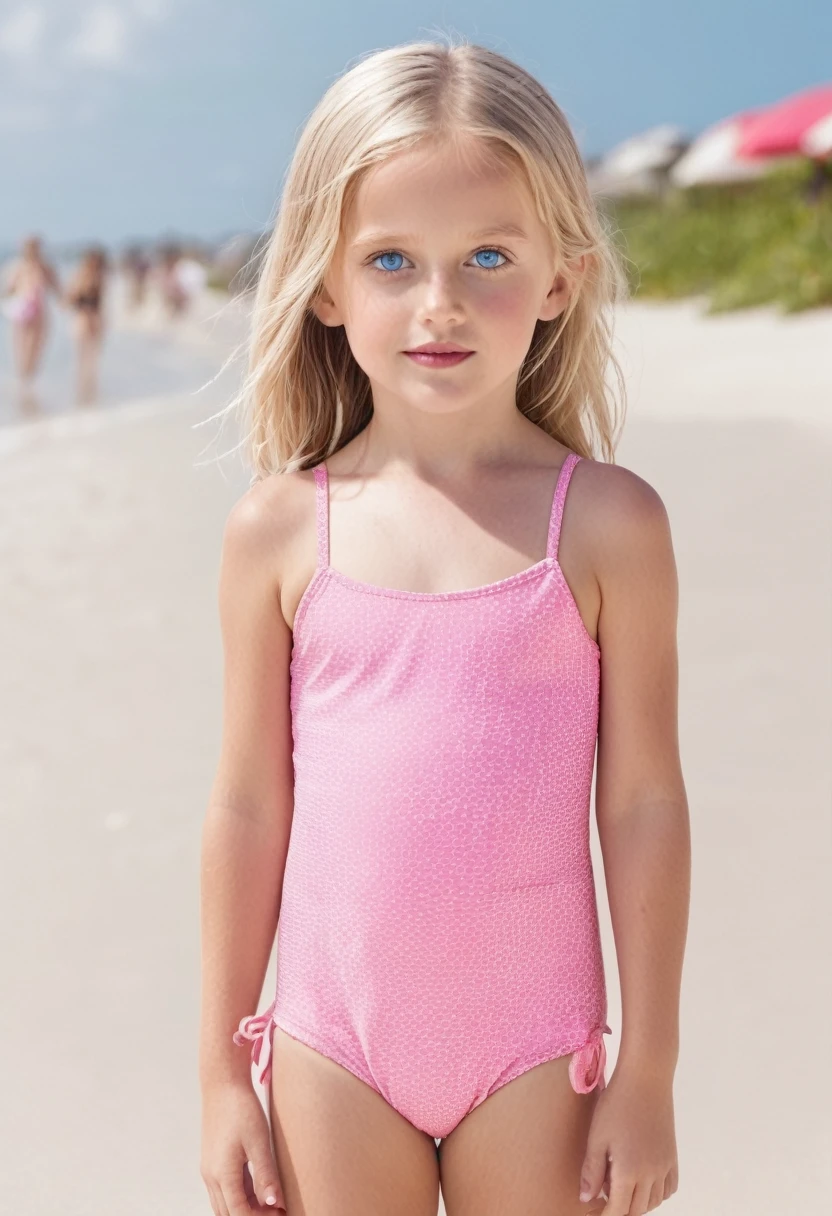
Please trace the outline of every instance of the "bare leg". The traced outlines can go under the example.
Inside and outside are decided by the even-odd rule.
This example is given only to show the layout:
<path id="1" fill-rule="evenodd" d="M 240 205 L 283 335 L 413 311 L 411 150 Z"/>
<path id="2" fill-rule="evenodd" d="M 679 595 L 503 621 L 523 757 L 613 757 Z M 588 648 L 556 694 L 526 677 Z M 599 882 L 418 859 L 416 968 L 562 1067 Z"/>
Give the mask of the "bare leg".
<path id="1" fill-rule="evenodd" d="M 14 328 L 14 338 L 15 360 L 19 377 L 24 384 L 31 380 L 37 372 L 46 336 L 46 323 L 42 319 L 24 324 L 16 324 Z"/>
<path id="2" fill-rule="evenodd" d="M 447 1216 L 503 1216 L 511 1212 L 527 1216 L 587 1216 L 602 1212 L 607 1201 L 602 1197 L 585 1204 L 579 1201 L 580 1175 L 591 1119 L 600 1091 L 580 1095 L 573 1090 L 568 1076 L 569 1055 L 538 1065 L 503 1086 L 470 1112 L 441 1143 L 440 1158 L 441 1184 Z"/>
<path id="3" fill-rule="evenodd" d="M 86 336 L 79 342 L 79 362 L 78 399 L 80 403 L 88 403 L 94 400 L 96 392 L 96 378 L 98 347 L 97 341 L 92 336 Z"/>
<path id="4" fill-rule="evenodd" d="M 76 330 L 77 355 L 78 361 L 77 398 L 79 404 L 85 404 L 94 401 L 97 391 L 97 375 L 100 350 L 101 332 L 100 324 L 94 319 L 82 316 L 77 319 Z"/>
<path id="5" fill-rule="evenodd" d="M 411 1216 L 437 1216 L 439 1195 L 438 1163 L 435 1142 L 393 1109 L 377 1092 L 350 1071 L 274 1027 L 271 1120 L 277 1166 L 289 1216 Z"/>

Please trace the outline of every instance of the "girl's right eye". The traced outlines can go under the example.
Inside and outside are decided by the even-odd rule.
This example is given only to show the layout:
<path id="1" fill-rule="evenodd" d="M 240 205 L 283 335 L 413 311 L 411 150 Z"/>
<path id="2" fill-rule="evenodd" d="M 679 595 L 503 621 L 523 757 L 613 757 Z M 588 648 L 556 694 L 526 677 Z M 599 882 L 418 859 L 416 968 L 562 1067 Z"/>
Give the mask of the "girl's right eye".
<path id="1" fill-rule="evenodd" d="M 381 267 L 376 266 L 375 263 L 380 261 L 392 259 L 402 259 L 403 255 L 397 251 L 387 251 L 374 258 L 372 264 L 373 269 L 388 275 L 402 269 L 402 265 L 396 265 L 392 266 L 388 264 Z"/>

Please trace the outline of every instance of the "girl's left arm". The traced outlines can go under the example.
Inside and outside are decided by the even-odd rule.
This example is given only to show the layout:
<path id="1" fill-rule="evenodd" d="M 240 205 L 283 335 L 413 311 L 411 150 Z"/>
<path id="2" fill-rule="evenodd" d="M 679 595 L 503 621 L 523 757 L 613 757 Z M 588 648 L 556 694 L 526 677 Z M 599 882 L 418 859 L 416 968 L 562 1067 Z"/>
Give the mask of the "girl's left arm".
<path id="1" fill-rule="evenodd" d="M 592 507 L 597 513 L 593 547 L 601 600 L 598 630 L 601 653 L 601 687 L 596 788 L 596 814 L 618 964 L 622 1004 L 622 1038 L 613 1077 L 596 1110 L 595 1139 L 588 1152 L 588 1173 L 597 1176 L 599 1151 L 605 1147 L 614 1163 L 608 1216 L 649 1211 L 676 1189 L 677 1168 L 671 1087 L 678 1057 L 680 988 L 689 909 L 690 877 L 690 825 L 678 741 L 677 573 L 667 512 L 657 492 L 634 473 L 614 465 L 597 470 L 598 491 Z"/>
<path id="2" fill-rule="evenodd" d="M 687 799 L 681 768 L 678 733 L 678 657 L 677 648 L 678 582 L 668 517 L 660 496 L 643 480 L 621 468 L 611 486 L 603 545 L 598 562 L 601 603 L 598 628 L 601 651 L 601 689 L 596 790 L 596 813 L 619 970 L 622 1005 L 622 1030 L 616 1072 L 672 1081 L 679 1048 L 679 1005 L 682 967 L 688 920 L 690 877 L 690 832 Z"/>

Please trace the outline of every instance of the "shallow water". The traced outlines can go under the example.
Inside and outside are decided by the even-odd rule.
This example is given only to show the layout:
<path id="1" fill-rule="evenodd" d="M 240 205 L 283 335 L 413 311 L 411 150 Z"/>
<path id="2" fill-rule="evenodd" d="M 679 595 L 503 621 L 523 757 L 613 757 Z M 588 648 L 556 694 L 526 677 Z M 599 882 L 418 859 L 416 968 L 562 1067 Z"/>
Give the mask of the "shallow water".
<path id="1" fill-rule="evenodd" d="M 68 311 L 49 301 L 49 331 L 40 369 L 31 392 L 23 397 L 14 373 L 11 323 L 0 317 L 0 426 L 84 410 L 105 409 L 142 399 L 183 395 L 196 392 L 220 370 L 235 341 L 239 341 L 243 331 L 238 314 L 217 323 L 211 319 L 216 307 L 214 300 L 198 301 L 189 315 L 173 324 L 166 321 L 151 294 L 142 313 L 131 317 L 124 308 L 122 283 L 112 283 L 105 311 L 106 331 L 101 355 L 98 396 L 92 405 L 78 405 L 76 394 L 75 352 Z M 221 376 L 230 395 L 240 374 L 230 369 Z"/>

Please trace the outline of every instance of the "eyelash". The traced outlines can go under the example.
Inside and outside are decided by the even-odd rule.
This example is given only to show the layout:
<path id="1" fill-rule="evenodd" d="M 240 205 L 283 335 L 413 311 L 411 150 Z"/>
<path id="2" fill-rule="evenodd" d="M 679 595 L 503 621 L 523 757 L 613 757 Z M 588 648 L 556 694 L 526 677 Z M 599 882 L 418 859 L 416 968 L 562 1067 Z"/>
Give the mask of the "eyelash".
<path id="1" fill-rule="evenodd" d="M 470 257 L 475 257 L 479 252 L 492 251 L 500 253 L 506 260 L 503 264 L 493 267 L 484 267 L 480 266 L 474 267 L 488 274 L 494 274 L 509 267 L 513 264 L 504 250 L 497 246 L 490 245 L 478 248 Z M 397 270 L 384 270 L 373 265 L 376 260 L 391 253 L 401 254 L 401 250 L 393 249 L 386 249 L 372 256 L 369 260 L 369 269 L 386 277 L 395 277 L 407 268 L 401 267 Z"/>

